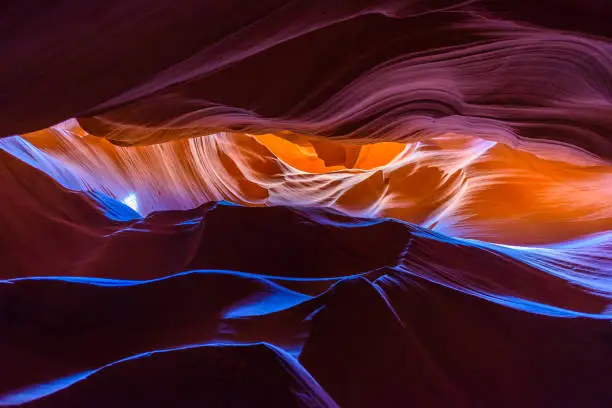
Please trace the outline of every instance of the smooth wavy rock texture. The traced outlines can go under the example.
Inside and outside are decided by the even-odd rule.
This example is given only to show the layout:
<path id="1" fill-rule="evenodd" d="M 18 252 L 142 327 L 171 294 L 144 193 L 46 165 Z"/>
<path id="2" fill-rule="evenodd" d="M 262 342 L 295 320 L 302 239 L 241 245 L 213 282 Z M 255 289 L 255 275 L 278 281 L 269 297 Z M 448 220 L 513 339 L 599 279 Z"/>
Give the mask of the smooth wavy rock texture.
<path id="1" fill-rule="evenodd" d="M 151 143 L 176 137 L 176 133 L 199 133 L 231 129 L 244 131 L 291 130 L 298 133 L 399 140 L 449 132 L 461 132 L 498 141 L 528 145 L 533 141 L 547 142 L 547 151 L 567 155 L 559 146 L 573 145 L 607 161 L 612 157 L 610 81 L 609 7 L 604 2 L 567 0 L 537 2 L 430 0 L 295 1 L 265 0 L 250 4 L 238 0 L 182 1 L 179 8 L 173 1 L 92 1 L 74 8 L 71 2 L 30 6 L 13 1 L 4 7 L 2 20 L 9 26 L 0 49 L 3 59 L 0 106 L 3 113 L 1 135 L 22 133 L 42 128 L 77 115 L 89 131 L 122 143 Z"/>
<path id="2" fill-rule="evenodd" d="M 612 350 L 612 8 L 605 1 L 587 0 L 271 0 L 249 1 L 227 0 L 42 1 L 7 1 L 0 6 L 0 255 L 0 405 L 53 408 L 110 407 L 508 407 L 611 407 Z"/>
<path id="3" fill-rule="evenodd" d="M 546 244 L 573 239 L 612 229 L 612 166 L 587 164 L 576 165 L 557 160 L 547 160 L 505 145 L 472 137 L 449 134 L 410 144 L 388 143 L 349 145 L 298 135 L 253 135 L 233 133 L 216 134 L 147 146 L 120 147 L 86 133 L 73 120 L 45 130 L 1 141 L 0 148 L 19 157 L 37 156 L 36 165 L 45 169 L 66 187 L 102 191 L 119 200 L 129 199 L 138 212 L 145 215 L 154 211 L 190 209 L 210 200 L 226 200 L 247 205 L 273 205 L 330 206 L 352 215 L 374 217 L 391 217 L 422 225 L 445 234 L 509 244 Z M 50 170 L 58 159 L 72 174 Z"/>

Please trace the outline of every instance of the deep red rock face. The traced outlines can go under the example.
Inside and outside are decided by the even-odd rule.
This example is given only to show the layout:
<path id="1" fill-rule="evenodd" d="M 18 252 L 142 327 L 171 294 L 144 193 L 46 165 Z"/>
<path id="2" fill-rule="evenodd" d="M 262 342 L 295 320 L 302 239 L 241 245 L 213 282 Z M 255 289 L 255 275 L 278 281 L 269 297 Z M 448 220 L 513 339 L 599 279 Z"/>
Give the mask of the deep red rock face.
<path id="1" fill-rule="evenodd" d="M 57 407 L 610 407 L 612 354 L 612 43 L 612 8 L 604 1 L 309 0 L 93 1 L 83 2 L 8 2 L 0 7 L 0 256 L 0 406 Z"/>

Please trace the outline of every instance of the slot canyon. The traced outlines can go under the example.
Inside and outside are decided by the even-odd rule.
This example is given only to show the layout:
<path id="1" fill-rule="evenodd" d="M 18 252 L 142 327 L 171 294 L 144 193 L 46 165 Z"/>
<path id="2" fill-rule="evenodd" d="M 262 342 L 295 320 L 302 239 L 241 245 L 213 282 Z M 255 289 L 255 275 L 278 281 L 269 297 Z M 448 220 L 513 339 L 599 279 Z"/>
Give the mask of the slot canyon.
<path id="1" fill-rule="evenodd" d="M 94 0 L 8 1 L 0 5 L 0 250 L 0 405 L 39 408 L 176 407 L 348 408 L 443 407 L 612 407 L 612 4 L 604 0 Z"/>

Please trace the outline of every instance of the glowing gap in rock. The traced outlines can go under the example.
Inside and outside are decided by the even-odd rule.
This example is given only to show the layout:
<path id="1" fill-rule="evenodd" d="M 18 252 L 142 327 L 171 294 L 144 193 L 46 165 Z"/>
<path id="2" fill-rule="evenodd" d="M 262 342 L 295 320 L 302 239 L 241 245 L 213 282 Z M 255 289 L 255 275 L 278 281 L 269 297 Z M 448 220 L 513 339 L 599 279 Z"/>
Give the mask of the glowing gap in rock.
<path id="1" fill-rule="evenodd" d="M 120 201 L 135 211 L 138 212 L 138 202 L 137 197 L 135 193 L 131 193 L 123 199 Z"/>

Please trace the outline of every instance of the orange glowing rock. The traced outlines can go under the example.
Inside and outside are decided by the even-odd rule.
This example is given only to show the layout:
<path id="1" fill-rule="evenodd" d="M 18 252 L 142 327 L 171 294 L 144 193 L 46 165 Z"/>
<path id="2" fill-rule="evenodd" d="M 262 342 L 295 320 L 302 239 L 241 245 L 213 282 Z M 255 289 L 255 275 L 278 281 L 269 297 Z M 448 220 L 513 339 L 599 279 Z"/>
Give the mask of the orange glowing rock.
<path id="1" fill-rule="evenodd" d="M 283 204 L 333 207 L 353 215 L 376 217 L 392 217 L 419 224 L 455 236 L 513 244 L 542 244 L 571 239 L 612 228 L 612 189 L 612 167 L 598 163 L 580 165 L 547 159 L 501 144 L 459 134 L 447 134 L 409 144 L 392 142 L 349 144 L 289 133 L 256 135 L 233 133 L 222 133 L 181 139 L 154 145 L 122 147 L 88 134 L 73 120 L 51 128 L 22 136 L 34 146 L 63 162 L 89 186 L 121 199 L 133 194 L 137 198 L 139 211 L 144 214 L 160 210 L 192 208 L 210 200 L 226 200 L 254 206 Z"/>

